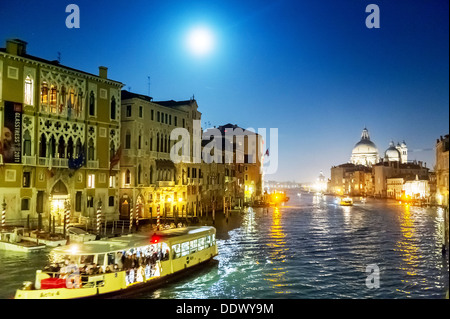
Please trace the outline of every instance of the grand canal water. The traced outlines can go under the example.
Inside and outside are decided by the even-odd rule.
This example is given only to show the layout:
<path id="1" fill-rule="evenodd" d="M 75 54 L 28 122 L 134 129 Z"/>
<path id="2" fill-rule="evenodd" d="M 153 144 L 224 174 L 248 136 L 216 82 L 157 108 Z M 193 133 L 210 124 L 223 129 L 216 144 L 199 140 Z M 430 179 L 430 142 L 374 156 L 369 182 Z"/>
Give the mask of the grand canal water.
<path id="1" fill-rule="evenodd" d="M 444 298 L 448 288 L 449 278 L 448 255 L 444 258 L 441 251 L 441 224 L 439 220 L 443 213 L 441 209 L 413 207 L 379 200 L 368 200 L 365 204 L 355 201 L 354 207 L 342 207 L 336 204 L 333 198 L 303 194 L 299 196 L 294 193 L 288 205 L 275 209 L 251 209 L 242 213 L 234 212 L 227 225 L 224 220 L 217 220 L 219 253 L 216 262 L 195 273 L 161 288 L 132 296 L 134 298 L 214 298 L 223 299 L 240 298 L 408 298 Z M 0 298 L 10 298 L 23 281 L 33 278 L 35 270 L 45 264 L 45 252 L 28 255 L 0 252 Z M 369 289 L 366 285 L 367 274 L 366 267 L 375 264 L 379 270 L 379 288 Z"/>

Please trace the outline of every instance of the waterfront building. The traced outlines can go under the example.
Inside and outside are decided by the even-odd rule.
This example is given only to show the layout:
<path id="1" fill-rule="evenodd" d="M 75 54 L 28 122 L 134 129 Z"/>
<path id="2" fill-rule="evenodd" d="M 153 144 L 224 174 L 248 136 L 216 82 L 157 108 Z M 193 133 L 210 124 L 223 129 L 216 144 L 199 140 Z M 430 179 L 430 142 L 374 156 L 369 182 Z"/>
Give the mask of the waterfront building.
<path id="1" fill-rule="evenodd" d="M 329 190 L 330 192 L 338 195 L 365 196 L 372 194 L 372 181 L 371 168 L 364 165 L 356 165 L 352 163 L 347 163 L 341 165 L 335 166 L 331 168 L 331 176 L 329 184 Z"/>
<path id="2" fill-rule="evenodd" d="M 225 174 L 223 182 L 219 176 L 210 175 L 210 178 L 217 178 L 223 185 L 219 188 L 223 191 L 217 195 L 224 203 L 228 203 L 232 207 L 237 205 L 241 206 L 245 203 L 250 203 L 261 198 L 263 191 L 263 176 L 262 172 L 263 158 L 262 150 L 264 141 L 260 135 L 250 130 L 246 130 L 238 126 L 231 123 L 207 130 L 203 133 L 204 139 L 202 144 L 205 148 L 214 139 L 217 145 L 221 144 L 221 149 L 220 154 L 213 153 L 221 163 L 219 166 Z M 212 168 L 207 168 L 209 164 L 204 163 L 205 169 L 202 170 L 209 173 Z M 216 193 L 208 195 L 210 197 L 215 198 Z M 230 139 L 226 138 L 227 134 L 232 137 Z"/>
<path id="3" fill-rule="evenodd" d="M 449 203 L 449 136 L 448 134 L 443 137 L 442 136 L 438 139 L 437 139 L 435 148 L 436 154 L 436 165 L 435 169 L 436 179 L 436 202 L 440 205 L 448 207 Z"/>
<path id="4" fill-rule="evenodd" d="M 201 192 L 202 178 L 201 163 L 192 163 L 193 140 L 190 140 L 190 156 L 179 163 L 175 163 L 171 160 L 170 152 L 176 141 L 170 139 L 172 130 L 179 128 L 186 129 L 191 138 L 196 134 L 194 124 L 195 120 L 200 121 L 201 117 L 196 100 L 192 99 L 183 101 L 155 101 L 149 96 L 134 93 L 122 90 L 121 144 L 123 148 L 120 159 L 121 164 L 120 181 L 120 218 L 125 219 L 130 219 L 130 212 L 134 212 L 134 218 L 147 219 L 156 217 L 158 208 L 162 218 L 178 216 L 182 217 L 187 215 L 196 216 L 199 206 L 199 197 Z"/>
<path id="5" fill-rule="evenodd" d="M 106 67 L 100 67 L 97 75 L 62 65 L 59 61 L 52 61 L 27 54 L 27 42 L 16 39 L 6 41 L 6 48 L 0 49 L 0 125 L 2 138 L 0 148 L 0 200 L 6 204 L 6 222 L 22 224 L 24 219 L 29 218 L 33 221 L 52 216 L 58 225 L 67 219 L 66 212 L 70 211 L 70 218 L 78 221 L 82 219 L 90 221 L 94 218 L 96 209 L 101 208 L 103 218 L 112 219 L 116 218 L 118 189 L 116 173 L 119 167 L 110 162 L 119 146 L 120 140 L 120 108 L 122 83 L 108 79 Z"/>
<path id="6" fill-rule="evenodd" d="M 382 161 L 373 166 L 372 171 L 373 176 L 374 180 L 374 191 L 373 196 L 383 198 L 394 196 L 394 191 L 396 197 L 398 194 L 398 189 L 392 186 L 395 181 L 390 181 L 390 188 L 388 193 L 388 179 L 393 178 L 403 178 L 403 181 L 405 181 L 412 176 L 428 176 L 429 170 L 421 161 L 417 161 L 405 163 L 401 163 L 398 161 Z"/>

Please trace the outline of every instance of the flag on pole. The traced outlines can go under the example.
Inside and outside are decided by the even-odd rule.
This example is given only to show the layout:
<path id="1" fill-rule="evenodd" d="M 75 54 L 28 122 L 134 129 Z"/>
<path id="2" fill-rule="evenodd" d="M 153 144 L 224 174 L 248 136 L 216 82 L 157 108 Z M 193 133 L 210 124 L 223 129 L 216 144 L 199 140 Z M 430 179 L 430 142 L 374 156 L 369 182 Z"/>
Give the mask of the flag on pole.
<path id="1" fill-rule="evenodd" d="M 119 163 L 122 151 L 122 146 L 120 146 L 117 151 L 111 159 L 110 162 L 110 175 L 114 166 L 118 164 Z"/>

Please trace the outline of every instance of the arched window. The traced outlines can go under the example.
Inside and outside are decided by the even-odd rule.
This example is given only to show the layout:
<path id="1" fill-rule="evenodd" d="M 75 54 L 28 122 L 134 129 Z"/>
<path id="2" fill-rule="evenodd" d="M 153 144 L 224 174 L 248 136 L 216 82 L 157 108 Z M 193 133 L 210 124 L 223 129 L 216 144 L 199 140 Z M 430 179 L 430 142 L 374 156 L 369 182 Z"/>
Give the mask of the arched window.
<path id="1" fill-rule="evenodd" d="M 156 138 L 157 142 L 156 151 L 159 152 L 159 148 L 160 142 L 159 137 L 159 133 L 157 133 Z"/>
<path id="2" fill-rule="evenodd" d="M 46 157 L 47 145 L 47 140 L 45 134 L 42 134 L 40 139 L 39 148 L 39 157 Z"/>
<path id="3" fill-rule="evenodd" d="M 62 86 L 61 88 L 60 97 L 59 114 L 63 113 L 64 110 L 66 105 L 66 100 L 67 94 L 65 86 Z"/>
<path id="4" fill-rule="evenodd" d="M 131 149 L 131 134 L 129 130 L 127 130 L 125 137 L 125 149 Z"/>
<path id="5" fill-rule="evenodd" d="M 73 158 L 74 149 L 74 145 L 72 137 L 70 137 L 67 144 L 67 158 Z"/>
<path id="6" fill-rule="evenodd" d="M 141 177 L 142 169 L 140 163 L 138 166 L 137 176 L 138 180 L 138 184 L 141 184 L 141 179 L 142 181 Z"/>
<path id="7" fill-rule="evenodd" d="M 111 141 L 110 144 L 110 160 L 114 157 L 115 153 L 115 146 L 113 141 Z"/>
<path id="8" fill-rule="evenodd" d="M 26 130 L 24 134 L 23 141 L 23 155 L 26 156 L 31 156 L 31 136 L 29 130 Z"/>
<path id="9" fill-rule="evenodd" d="M 58 144 L 58 154 L 59 158 L 65 158 L 65 142 L 63 137 L 62 135 L 59 139 Z"/>
<path id="10" fill-rule="evenodd" d="M 142 132 L 139 132 L 138 141 L 138 149 L 141 149 L 142 147 Z"/>
<path id="11" fill-rule="evenodd" d="M 126 185 L 130 185 L 131 183 L 131 173 L 129 169 L 127 169 L 125 175 L 125 183 Z"/>
<path id="12" fill-rule="evenodd" d="M 90 92 L 89 101 L 89 115 L 91 116 L 95 116 L 95 95 L 93 91 Z"/>
<path id="13" fill-rule="evenodd" d="M 111 119 L 115 120 L 116 118 L 116 103 L 114 95 L 111 100 Z"/>
<path id="14" fill-rule="evenodd" d="M 50 112 L 56 114 L 57 112 L 57 87 L 53 85 L 52 85 L 50 89 Z"/>
<path id="15" fill-rule="evenodd" d="M 32 78 L 28 75 L 25 80 L 24 95 L 24 100 L 25 104 L 29 105 L 33 105 L 33 82 Z"/>
<path id="16" fill-rule="evenodd" d="M 56 150 L 56 141 L 54 136 L 53 135 L 50 137 L 49 144 L 49 153 L 48 151 L 49 157 L 55 158 Z"/>
<path id="17" fill-rule="evenodd" d="M 46 82 L 43 82 L 41 88 L 41 104 L 46 107 L 44 107 L 43 108 L 44 110 L 48 110 L 46 108 L 47 104 L 48 106 L 48 86 Z"/>
<path id="18" fill-rule="evenodd" d="M 76 145 L 76 149 L 75 156 L 78 158 L 82 152 L 82 145 L 80 139 L 77 139 Z"/>
<path id="19" fill-rule="evenodd" d="M 92 138 L 91 138 L 88 143 L 88 160 L 95 160 L 95 153 L 94 142 Z"/>

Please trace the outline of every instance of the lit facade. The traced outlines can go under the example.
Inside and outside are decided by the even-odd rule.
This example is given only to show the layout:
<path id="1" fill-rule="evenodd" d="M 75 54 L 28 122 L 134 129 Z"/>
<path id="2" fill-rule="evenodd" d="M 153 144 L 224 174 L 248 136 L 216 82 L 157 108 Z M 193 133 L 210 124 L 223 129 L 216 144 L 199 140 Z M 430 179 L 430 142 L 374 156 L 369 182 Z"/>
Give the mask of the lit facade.
<path id="1" fill-rule="evenodd" d="M 435 169 L 436 177 L 436 202 L 440 205 L 445 206 L 449 206 L 449 135 L 445 135 L 444 137 L 441 136 L 436 142 L 436 165 Z"/>
<path id="2" fill-rule="evenodd" d="M 176 142 L 170 139 L 172 129 L 183 128 L 189 132 L 190 136 L 194 135 L 194 120 L 201 120 L 201 114 L 198 110 L 197 102 L 193 99 L 185 101 L 166 101 L 156 102 L 150 97 L 133 93 L 126 91 L 122 91 L 122 103 L 121 110 L 122 114 L 121 139 L 122 150 L 121 154 L 120 191 L 120 217 L 128 220 L 132 208 L 137 216 L 144 219 L 156 217 L 158 207 L 162 217 L 173 217 L 176 213 L 180 217 L 197 216 L 200 205 L 199 200 L 202 184 L 202 175 L 201 164 L 192 163 L 192 156 L 182 163 L 174 163 L 170 157 L 170 150 Z"/>
<path id="3" fill-rule="evenodd" d="M 107 68 L 99 67 L 99 75 L 95 75 L 61 65 L 58 61 L 49 61 L 26 54 L 26 42 L 18 40 L 8 40 L 5 49 L 0 49 L 0 125 L 2 132 L 0 164 L 0 200 L 6 203 L 7 221 L 18 223 L 29 217 L 33 223 L 40 217 L 47 218 L 52 215 L 58 224 L 62 222 L 64 211 L 70 208 L 70 217 L 76 221 L 82 219 L 91 221 L 101 200 L 104 219 L 116 218 L 118 188 L 114 178 L 110 178 L 110 145 L 117 149 L 119 145 L 120 125 L 120 92 L 122 83 L 107 79 Z M 119 166 L 111 170 L 112 177 Z"/>

